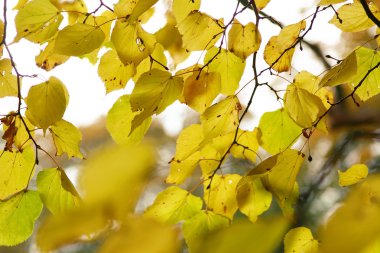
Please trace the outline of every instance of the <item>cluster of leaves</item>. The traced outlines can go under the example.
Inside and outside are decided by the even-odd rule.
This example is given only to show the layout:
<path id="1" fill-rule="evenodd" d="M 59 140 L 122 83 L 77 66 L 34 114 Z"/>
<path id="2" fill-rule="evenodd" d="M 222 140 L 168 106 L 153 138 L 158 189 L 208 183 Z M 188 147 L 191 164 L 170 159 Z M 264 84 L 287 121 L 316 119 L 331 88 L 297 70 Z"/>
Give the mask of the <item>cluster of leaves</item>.
<path id="1" fill-rule="evenodd" d="M 181 233 L 191 252 L 273 252 L 284 236 L 284 252 L 376 252 L 380 230 L 377 222 L 380 212 L 378 184 L 379 176 L 367 178 L 368 170 L 365 165 L 355 165 L 345 172 L 339 172 L 341 186 L 357 185 L 321 231 L 317 242 L 307 227 L 296 227 L 288 230 L 295 218 L 294 207 L 299 195 L 297 177 L 305 157 L 304 150 L 291 149 L 298 139 L 306 145 L 317 131 L 328 133 L 325 118 L 333 107 L 351 98 L 357 105 L 380 93 L 380 55 L 377 50 L 362 46 L 356 49 L 320 78 L 306 71 L 299 72 L 282 95 L 262 78 L 264 72 L 289 72 L 294 52 L 312 29 L 319 12 L 331 9 L 336 14 L 329 22 L 344 31 L 354 32 L 368 29 L 375 25 L 380 14 L 375 3 L 357 0 L 343 5 L 336 11 L 333 4 L 347 2 L 343 0 L 323 0 L 316 6 L 313 14 L 299 22 L 285 26 L 263 46 L 260 31 L 260 20 L 269 17 L 261 12 L 270 0 L 253 0 L 242 4 L 238 1 L 231 20 L 216 19 L 200 10 L 201 0 L 174 0 L 168 10 L 166 25 L 154 34 L 147 32 L 143 25 L 151 17 L 156 0 L 121 0 L 111 7 L 100 1 L 98 8 L 89 13 L 83 0 L 66 1 L 50 0 L 20 0 L 14 8 L 18 10 L 15 20 L 17 35 L 12 43 L 25 39 L 44 47 L 35 59 L 38 66 L 48 71 L 64 63 L 71 57 L 84 57 L 95 63 L 108 93 L 125 87 L 130 78 L 135 82 L 133 93 L 119 97 L 107 115 L 107 129 L 118 146 L 103 150 L 85 164 L 80 177 L 81 197 L 58 163 L 56 168 L 43 168 L 36 177 L 37 189 L 30 187 L 41 151 L 56 160 L 36 142 L 35 133 L 40 130 L 53 138 L 57 156 L 65 153 L 70 157 L 84 158 L 80 148 L 81 134 L 77 127 L 62 118 L 70 98 L 65 85 L 56 77 L 30 87 L 26 99 L 20 93 L 22 80 L 33 76 L 21 74 L 13 58 L 7 36 L 7 1 L 4 0 L 4 17 L 0 24 L 1 52 L 6 51 L 0 62 L 0 97 L 15 96 L 20 101 L 17 109 L 2 117 L 5 145 L 0 157 L 0 245 L 12 246 L 21 243 L 32 234 L 34 224 L 44 206 L 53 214 L 44 221 L 37 233 L 37 244 L 42 251 L 49 251 L 74 242 L 99 238 L 103 240 L 98 252 L 178 252 L 181 244 L 175 224 L 181 223 Z M 199 113 L 200 123 L 187 126 L 179 135 L 166 183 L 173 184 L 158 194 L 154 202 L 141 214 L 134 214 L 134 208 L 154 166 L 155 157 L 151 147 L 140 143 L 150 126 L 153 116 L 159 114 L 177 100 Z M 247 113 L 259 87 L 270 87 L 284 107 L 263 115 L 258 126 L 252 130 L 241 129 L 240 124 Z M 255 165 L 246 173 L 223 173 L 222 166 L 229 157 L 246 160 Z M 202 169 L 199 185 L 203 185 L 203 196 L 198 196 L 180 187 L 198 168 Z M 203 63 L 197 62 L 184 69 L 169 68 L 167 56 L 177 65 L 187 59 L 192 51 L 204 51 Z M 285 217 L 257 218 L 271 207 L 273 196 Z M 253 76 L 251 82 L 238 90 L 247 61 L 252 61 Z M 348 84 L 350 93 L 335 102 L 331 87 Z M 251 10 L 253 21 L 244 25 L 239 22 L 239 14 Z M 256 63 L 259 51 L 262 47 L 267 68 L 259 70 Z M 244 109 L 238 95 L 244 92 L 251 96 Z M 256 158 L 260 146 L 266 151 L 267 159 Z M 234 220 L 238 211 L 247 218 Z M 148 237 L 150 243 L 140 243 Z M 61 26 L 64 19 L 68 25 Z"/>

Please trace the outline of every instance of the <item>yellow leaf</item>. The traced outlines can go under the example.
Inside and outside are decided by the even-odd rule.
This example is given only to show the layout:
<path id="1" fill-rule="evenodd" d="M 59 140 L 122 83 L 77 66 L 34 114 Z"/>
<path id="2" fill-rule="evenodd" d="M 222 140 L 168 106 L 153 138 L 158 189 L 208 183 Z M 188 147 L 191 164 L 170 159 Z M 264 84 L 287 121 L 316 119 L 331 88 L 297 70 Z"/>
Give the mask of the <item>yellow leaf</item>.
<path id="1" fill-rule="evenodd" d="M 181 101 L 190 107 L 198 112 L 202 113 L 211 105 L 213 101 L 220 92 L 221 86 L 221 78 L 219 74 L 220 73 L 210 72 L 207 73 L 202 71 L 198 78 L 198 73 L 196 70 L 191 76 L 185 79 L 184 87 Z"/>
<path id="2" fill-rule="evenodd" d="M 129 20 L 133 21 L 137 20 L 140 15 L 141 15 L 153 6 L 158 0 L 120 0 L 116 5 L 115 3 L 114 10 L 115 14 L 120 18 L 124 17 L 128 19 Z"/>
<path id="3" fill-rule="evenodd" d="M 289 116 L 285 109 L 282 108 L 272 112 L 267 112 L 263 114 L 261 118 L 259 123 L 259 127 L 261 131 L 261 146 L 267 151 L 272 154 L 276 154 L 285 150 L 291 146 L 298 138 L 301 134 L 302 130 Z"/>
<path id="4" fill-rule="evenodd" d="M 63 1 L 65 2 L 59 1 L 60 8 L 63 10 L 67 11 L 69 24 L 71 25 L 77 22 L 77 21 L 82 22 L 77 19 L 85 16 L 84 14 L 88 13 L 88 10 L 84 0 L 72 0 L 70 1 Z M 54 0 L 56 1 L 58 0 Z"/>
<path id="5" fill-rule="evenodd" d="M 20 192 L 28 186 L 29 181 L 32 177 L 34 169 L 35 159 L 33 149 L 29 147 L 20 152 L 16 152 L 4 151 L 3 152 L 0 158 L 0 200 L 4 200 L 8 198 L 14 194 Z"/>
<path id="6" fill-rule="evenodd" d="M 260 10 L 264 8 L 270 1 L 271 0 L 254 0 L 258 9 Z"/>
<path id="7" fill-rule="evenodd" d="M 261 132 L 256 128 L 252 131 L 248 131 L 239 129 L 237 135 L 236 141 L 237 143 L 232 146 L 230 151 L 232 155 L 236 158 L 245 159 L 255 162 L 256 160 L 257 152 L 259 148 L 259 139 L 261 135 Z"/>
<path id="8" fill-rule="evenodd" d="M 230 52 L 224 49 L 221 49 L 220 53 L 218 52 L 219 48 L 214 47 L 207 51 L 204 60 L 205 64 L 211 61 L 207 68 L 211 72 L 218 72 L 221 77 L 221 93 L 225 95 L 233 95 L 238 87 L 239 87 L 239 83 L 245 68 L 245 62 Z"/>
<path id="9" fill-rule="evenodd" d="M 112 32 L 111 36 L 111 40 L 116 50 L 121 61 L 125 64 L 135 63 L 135 67 L 136 66 L 153 52 L 155 45 L 156 41 L 154 35 L 151 34 L 145 31 L 138 22 L 131 23 L 124 20 L 117 20 Z"/>
<path id="10" fill-rule="evenodd" d="M 99 48 L 102 44 L 105 38 L 105 34 L 99 26 L 94 26 L 86 24 L 80 23 L 75 24 L 67 26 L 58 32 L 55 42 L 54 52 L 59 54 L 71 56 L 79 56 L 90 53 L 95 50 Z"/>
<path id="11" fill-rule="evenodd" d="M 223 20 L 216 20 L 207 15 L 196 10 L 193 10 L 185 19 L 178 24 L 178 29 L 181 35 L 182 35 L 183 45 L 188 51 L 206 50 L 214 46 L 215 43 L 217 42 L 224 30 L 223 27 Z"/>
<path id="12" fill-rule="evenodd" d="M 48 0 L 32 0 L 22 6 L 18 12 L 15 18 L 15 22 L 17 33 L 15 40 L 17 43 L 22 37 L 36 43 L 42 43 L 53 37 L 57 32 L 60 24 L 63 18 L 58 9 Z"/>
<path id="13" fill-rule="evenodd" d="M 129 219 L 125 225 L 121 227 L 118 231 L 111 233 L 97 252 L 102 253 L 118 252 L 119 253 L 146 253 L 150 252 L 165 253 L 177 253 L 180 249 L 180 244 L 178 232 L 173 227 L 164 225 L 153 220 L 143 218 L 142 216 L 137 218 Z"/>
<path id="14" fill-rule="evenodd" d="M 272 201 L 272 194 L 265 189 L 261 182 L 259 178 L 257 178 L 250 176 L 244 176 L 238 183 L 236 190 L 236 196 L 239 209 L 243 214 L 247 215 L 251 222 L 255 222 L 258 216 L 264 212 L 269 209 Z"/>
<path id="15" fill-rule="evenodd" d="M 337 11 L 339 17 L 342 21 L 342 24 L 339 20 L 336 15 L 328 22 L 333 24 L 340 29 L 345 32 L 357 32 L 365 30 L 375 25 L 368 17 L 359 1 L 355 1 L 352 3 L 346 4 L 340 7 Z M 376 7 L 372 2 L 368 2 L 369 9 L 378 19 L 380 16 L 379 10 Z"/>
<path id="16" fill-rule="evenodd" d="M 55 46 L 55 39 L 52 40 L 51 39 L 45 48 L 45 49 L 40 51 L 40 54 L 35 57 L 36 65 L 41 68 L 47 71 L 51 70 L 57 66 L 62 64 L 68 60 L 70 56 L 64 55 L 56 54 L 54 50 Z"/>
<path id="17" fill-rule="evenodd" d="M 17 149 L 21 151 L 28 147 L 28 145 L 32 142 L 29 137 L 29 135 L 26 129 L 24 124 L 21 119 L 19 115 L 14 118 L 14 126 L 17 130 L 17 131 L 13 138 L 13 143 L 17 148 Z M 29 121 L 26 117 L 22 117 L 25 122 L 30 132 L 31 136 L 34 136 L 34 127 Z M 9 126 L 5 124 L 3 124 L 3 128 L 4 132 L 8 130 Z"/>
<path id="18" fill-rule="evenodd" d="M 212 143 L 209 144 L 202 148 L 200 152 L 201 156 L 199 160 L 199 164 L 201 168 L 202 172 L 202 178 L 204 179 L 208 179 L 213 173 L 215 169 L 217 169 L 220 163 L 221 159 L 224 154 L 225 153 L 220 153 L 214 146 L 213 148 L 213 144 L 216 139 L 220 140 L 222 138 L 214 138 Z M 228 143 L 230 144 L 232 143 L 233 137 L 232 136 L 232 140 Z"/>
<path id="19" fill-rule="evenodd" d="M 101 78 L 105 85 L 106 89 L 106 93 L 116 90 L 124 88 L 129 80 L 133 77 L 136 72 L 135 65 L 131 64 L 124 65 L 119 58 L 115 50 L 110 50 L 101 57 L 100 62 L 98 68 L 98 74 Z"/>
<path id="20" fill-rule="evenodd" d="M 327 5 L 341 3 L 346 1 L 348 0 L 321 0 L 318 4 L 318 6 Z"/>
<path id="21" fill-rule="evenodd" d="M 202 239 L 209 234 L 215 231 L 229 226 L 230 222 L 228 218 L 221 215 L 216 214 L 210 211 L 202 211 L 190 219 L 185 221 L 182 228 L 184 237 L 190 253 L 200 252 L 198 249 L 202 247 Z"/>
<path id="22" fill-rule="evenodd" d="M 235 19 L 228 34 L 228 50 L 233 53 L 237 56 L 244 60 L 250 55 L 258 50 L 260 46 L 261 42 L 261 36 L 255 24 L 251 22 L 244 26 L 237 20 Z"/>
<path id="23" fill-rule="evenodd" d="M 234 215 L 238 208 L 236 197 L 236 188 L 241 176 L 237 174 L 228 174 L 221 176 L 216 174 L 209 180 L 204 180 L 204 199 L 209 209 L 218 214 L 224 215 L 232 220 Z"/>
<path id="24" fill-rule="evenodd" d="M 49 129 L 51 133 L 53 138 L 54 144 L 57 150 L 56 155 L 60 156 L 64 153 L 67 153 L 68 158 L 77 157 L 82 159 L 83 155 L 80 151 L 80 143 L 82 139 L 82 135 L 79 129 L 69 122 L 62 119 L 54 123 Z"/>
<path id="25" fill-rule="evenodd" d="M 23 242 L 31 236 L 33 231 L 34 224 L 43 209 L 43 205 L 37 192 L 35 191 L 26 191 L 20 193 L 5 201 L 0 201 L 0 245 L 7 246 L 13 246 L 22 242 Z"/>
<path id="26" fill-rule="evenodd" d="M 141 113 L 135 116 L 132 122 L 132 129 L 134 129 L 140 125 L 145 119 L 155 114 L 157 115 L 164 111 L 168 106 L 178 99 L 182 92 L 183 88 L 183 78 L 181 77 L 172 76 L 170 72 L 153 69 L 152 70 L 141 75 L 136 83 L 131 96 L 130 102 L 133 111 L 141 111 Z"/>
<path id="27" fill-rule="evenodd" d="M 186 0 L 174 0 L 172 4 L 172 11 L 177 23 L 179 23 L 188 16 L 191 12 L 195 10 L 199 10 L 201 4 L 201 0 L 190 0 L 192 1 Z"/>
<path id="28" fill-rule="evenodd" d="M 241 106 L 237 97 L 235 96 L 230 96 L 225 99 L 215 104 L 207 109 L 201 116 L 201 123 L 203 128 L 203 132 L 206 140 L 211 140 L 212 138 L 220 136 L 236 131 L 238 124 L 238 117 Z"/>
<path id="29" fill-rule="evenodd" d="M 193 195 L 189 192 L 180 188 L 175 186 L 172 186 L 167 188 L 163 191 L 158 194 L 153 204 L 146 209 L 143 216 L 154 218 L 162 222 L 171 224 L 175 224 L 182 220 L 186 220 L 192 217 L 201 210 L 203 203 L 202 199 Z"/>
<path id="30" fill-rule="evenodd" d="M 53 214 L 59 214 L 64 213 L 79 207 L 81 201 L 79 195 L 76 190 L 63 170 L 59 168 L 51 168 L 49 169 L 45 169 L 38 173 L 37 178 L 37 188 L 41 198 L 44 204 L 49 210 Z"/>
<path id="31" fill-rule="evenodd" d="M 68 98 L 66 89 L 63 83 L 59 79 L 52 77 L 47 81 L 37 85 L 32 86 L 29 90 L 28 96 L 26 102 L 28 108 L 27 111 L 27 116 L 33 125 L 40 127 L 45 130 L 51 125 L 58 121 L 62 119 L 64 113 L 68 102 Z"/>
<path id="32" fill-rule="evenodd" d="M 8 96 L 13 96 L 17 97 L 18 95 L 18 90 L 17 77 L 12 74 L 12 70 L 13 68 L 10 59 L 1 59 L 0 62 L 0 98 L 2 98 Z"/>
<path id="33" fill-rule="evenodd" d="M 312 126 L 315 121 L 327 110 L 319 97 L 302 88 L 300 88 L 294 84 L 290 84 L 287 88 L 285 95 L 285 108 L 291 118 L 300 126 L 304 128 L 308 128 Z"/>
<path id="34" fill-rule="evenodd" d="M 264 59 L 269 66 L 278 72 L 284 72 L 289 70 L 294 51 L 294 45 L 298 39 L 300 32 L 305 29 L 306 23 L 304 20 L 297 23 L 284 27 L 281 31 L 278 36 L 272 36 L 269 41 L 265 48 L 264 53 Z"/>
<path id="35" fill-rule="evenodd" d="M 149 128 L 151 122 L 151 118 L 146 119 L 141 125 L 132 131 L 132 121 L 139 112 L 133 112 L 130 103 L 130 95 L 123 95 L 117 100 L 109 111 L 107 115 L 106 122 L 106 126 L 108 131 L 111 135 L 113 139 L 117 144 L 122 145 L 131 145 L 138 144 L 143 138 Z"/>
<path id="36" fill-rule="evenodd" d="M 344 186 L 349 186 L 357 183 L 361 181 L 367 177 L 368 173 L 368 167 L 364 164 L 355 164 L 343 172 L 339 170 L 338 169 L 339 181 L 339 185 L 343 187 Z"/>
<path id="37" fill-rule="evenodd" d="M 305 227 L 298 227 L 288 231 L 284 239 L 284 247 L 285 245 L 284 253 L 317 253 L 318 249 L 318 241 L 314 239 L 310 229 L 309 229 Z"/>

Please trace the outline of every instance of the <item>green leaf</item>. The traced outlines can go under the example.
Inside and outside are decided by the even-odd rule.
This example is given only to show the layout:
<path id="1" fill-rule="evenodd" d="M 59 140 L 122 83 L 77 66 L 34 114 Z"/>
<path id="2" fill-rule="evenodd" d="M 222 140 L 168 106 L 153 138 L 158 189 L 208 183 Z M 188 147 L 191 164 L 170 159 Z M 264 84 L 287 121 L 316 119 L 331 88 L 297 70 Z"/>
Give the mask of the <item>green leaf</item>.
<path id="1" fill-rule="evenodd" d="M 15 40 L 17 43 L 22 37 L 36 43 L 42 43 L 53 37 L 57 32 L 60 24 L 63 18 L 58 9 L 48 0 L 32 0 L 25 4 L 18 12 L 15 18 L 15 22 L 17 33 Z"/>
<path id="2" fill-rule="evenodd" d="M 302 130 L 289 116 L 285 109 L 282 108 L 272 112 L 267 112 L 263 114 L 261 118 L 259 123 L 259 127 L 261 131 L 261 144 L 263 148 L 272 154 L 276 154 L 283 151 L 291 146 L 298 138 L 301 134 Z"/>
<path id="3" fill-rule="evenodd" d="M 228 34 L 228 50 L 237 56 L 244 60 L 250 55 L 258 50 L 260 46 L 261 42 L 261 36 L 255 24 L 251 22 L 243 26 L 239 21 L 235 19 Z"/>
<path id="4" fill-rule="evenodd" d="M 219 48 L 214 47 L 207 51 L 204 60 L 205 64 L 209 62 L 208 68 L 210 72 L 218 72 L 221 77 L 221 93 L 225 95 L 233 95 L 238 87 L 245 67 L 245 62 L 230 52 L 222 48 L 219 54 Z"/>
<path id="5" fill-rule="evenodd" d="M 349 186 L 357 183 L 363 180 L 367 177 L 368 173 L 368 167 L 364 164 L 355 164 L 343 172 L 339 170 L 338 169 L 339 181 L 339 185 L 343 187 L 344 186 Z"/>
<path id="6" fill-rule="evenodd" d="M 64 213 L 79 207 L 81 201 L 79 195 L 71 182 L 63 170 L 59 168 L 48 168 L 50 169 L 45 169 L 39 172 L 37 176 L 37 188 L 40 195 L 41 199 L 44 204 L 49 210 L 53 215 Z"/>
<path id="7" fill-rule="evenodd" d="M 83 154 L 80 151 L 80 143 L 82 139 L 82 135 L 79 129 L 69 122 L 62 120 L 55 122 L 49 129 L 51 133 L 53 138 L 54 144 L 57 150 L 56 155 L 60 156 L 64 153 L 67 153 L 68 158 L 74 157 L 83 158 Z"/>
<path id="8" fill-rule="evenodd" d="M 119 17 L 125 17 L 129 20 L 133 21 L 137 20 L 140 15 L 141 15 L 154 5 L 158 0 L 120 0 L 116 5 L 115 3 L 114 10 L 115 14 Z"/>
<path id="9" fill-rule="evenodd" d="M 86 24 L 80 23 L 75 24 L 67 26 L 58 32 L 55 43 L 54 51 L 59 54 L 71 56 L 79 56 L 90 53 L 101 46 L 105 38 L 105 34 L 99 26 L 94 26 Z"/>
<path id="10" fill-rule="evenodd" d="M 136 128 L 137 129 L 132 130 L 132 122 L 134 118 L 140 112 L 133 112 L 130 103 L 130 95 L 123 95 L 117 100 L 109 111 L 107 115 L 106 122 L 106 126 L 108 131 L 111 135 L 113 139 L 117 144 L 124 145 L 131 145 L 138 144 L 143 138 L 148 130 L 151 123 L 151 118 L 146 119 L 141 125 Z"/>
<path id="11" fill-rule="evenodd" d="M 180 188 L 175 186 L 172 186 L 167 188 L 158 194 L 153 204 L 146 209 L 143 216 L 152 217 L 162 222 L 171 224 L 175 224 L 182 220 L 188 219 L 192 217 L 201 210 L 203 204 L 202 199 L 193 195 L 189 192 Z"/>
<path id="12" fill-rule="evenodd" d="M 58 121 L 62 119 L 68 102 L 68 97 L 67 93 L 66 88 L 62 82 L 58 78 L 52 77 L 47 81 L 37 85 L 32 86 L 29 90 L 28 96 L 26 102 L 28 108 L 27 111 L 27 116 L 33 125 L 40 127 L 45 130 L 50 126 Z"/>
<path id="13" fill-rule="evenodd" d="M 318 241 L 314 239 L 310 229 L 309 229 L 305 227 L 298 227 L 288 231 L 284 239 L 284 247 L 285 245 L 284 253 L 317 253 L 318 251 Z"/>
<path id="14" fill-rule="evenodd" d="M 0 98 L 11 96 L 17 97 L 18 95 L 18 90 L 17 77 L 12 74 L 12 70 L 13 68 L 10 59 L 4 59 L 0 60 Z"/>
<path id="15" fill-rule="evenodd" d="M 182 20 L 186 18 L 191 12 L 195 10 L 199 10 L 201 4 L 201 0 L 190 0 L 192 1 L 184 0 L 174 0 L 172 4 L 172 11 L 177 23 L 179 24 Z"/>
<path id="16" fill-rule="evenodd" d="M 24 191 L 5 201 L 0 201 L 0 245 L 7 246 L 13 246 L 17 244 L 21 243 L 27 239 L 32 235 L 33 231 L 34 224 L 37 219 L 40 215 L 43 208 L 43 205 L 40 199 L 39 194 L 35 191 Z"/>
<path id="17" fill-rule="evenodd" d="M 26 188 L 33 174 L 34 168 L 35 159 L 33 149 L 29 147 L 20 152 L 14 152 L 4 151 L 0 158 L 0 200 L 4 200 L 12 195 L 21 191 Z"/>
<path id="18" fill-rule="evenodd" d="M 170 72 L 153 69 L 151 71 L 147 72 L 140 76 L 131 95 L 130 103 L 133 111 L 140 111 L 142 112 L 134 117 L 132 124 L 132 129 L 134 129 L 140 125 L 146 119 L 154 114 L 158 115 L 166 109 L 166 107 L 170 105 L 179 98 L 183 89 L 183 77 L 173 77 Z"/>

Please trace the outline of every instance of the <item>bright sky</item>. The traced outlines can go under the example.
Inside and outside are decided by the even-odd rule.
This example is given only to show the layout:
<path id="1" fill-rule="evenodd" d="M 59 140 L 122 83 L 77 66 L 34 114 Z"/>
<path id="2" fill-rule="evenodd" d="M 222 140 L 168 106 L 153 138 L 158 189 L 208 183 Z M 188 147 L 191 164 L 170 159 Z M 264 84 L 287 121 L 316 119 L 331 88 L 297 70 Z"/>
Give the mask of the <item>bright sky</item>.
<path id="1" fill-rule="evenodd" d="M 24 78 L 23 83 L 22 93 L 25 98 L 30 87 L 31 86 L 48 80 L 50 76 L 55 76 L 62 80 L 67 87 L 70 95 L 70 101 L 67 109 L 64 118 L 76 125 L 89 125 L 102 115 L 105 115 L 116 99 L 123 94 L 130 93 L 134 83 L 129 82 L 125 90 L 115 91 L 106 96 L 104 86 L 97 74 L 97 67 L 84 60 L 73 57 L 67 62 L 48 72 L 38 68 L 35 64 L 34 57 L 39 54 L 39 47 L 25 40 L 10 46 L 20 74 L 38 74 L 38 78 Z M 292 24 L 313 13 L 313 10 L 309 10 L 312 1 L 286 0 L 272 0 L 264 11 L 285 24 Z M 334 55 L 336 44 L 340 36 L 340 31 L 332 25 L 326 24 L 333 14 L 330 10 L 319 14 L 312 32 L 306 37 L 310 41 L 317 41 L 322 39 L 327 53 Z M 183 115 L 191 110 L 177 102 L 159 116 L 168 134 L 176 136 L 183 126 Z M 222 18 L 230 20 L 236 5 L 236 0 L 203 0 L 201 10 L 216 18 Z M 257 124 L 259 117 L 266 111 L 276 110 L 280 105 L 268 89 L 262 88 L 254 100 L 252 107 L 254 114 L 253 122 Z M 305 49 L 300 56 L 296 57 L 293 62 L 294 69 L 293 74 L 301 70 L 307 70 L 317 75 L 325 69 L 313 59 L 314 55 Z M 152 19 L 145 27 L 150 32 L 156 31 L 166 23 L 164 15 L 165 9 L 163 3 L 157 3 L 156 12 Z M 263 42 L 260 49 L 261 53 L 270 36 L 277 35 L 280 29 L 264 20 L 259 27 L 263 38 Z M 5 114 L 17 108 L 17 99 L 0 99 L 0 114 Z M 238 16 L 239 21 L 244 24 L 254 20 L 252 11 Z M 239 97 L 243 105 L 246 103 L 253 86 L 248 86 Z M 241 85 L 245 83 L 252 78 L 252 71 L 249 67 L 242 78 Z M 178 67 L 185 67 L 195 62 L 199 57 L 198 53 Z M 99 1 L 90 0 L 86 1 L 90 11 L 97 7 Z M 14 26 L 13 22 L 15 11 L 8 14 L 9 27 Z M 8 44 L 15 35 L 15 29 L 8 30 Z M 261 59 L 258 63 L 260 69 L 268 67 Z M 104 0 L 103 2 L 111 6 L 116 1 Z M 273 77 L 263 76 L 269 80 L 274 80 Z M 276 84 L 286 83 L 277 79 Z M 247 66 L 251 64 L 252 60 L 248 58 Z M 10 6 L 17 1 L 8 1 Z M 288 75 L 287 79 L 292 81 L 292 76 Z M 247 127 L 252 128 L 252 120 Z M 308 10 L 301 14 L 300 10 Z"/>

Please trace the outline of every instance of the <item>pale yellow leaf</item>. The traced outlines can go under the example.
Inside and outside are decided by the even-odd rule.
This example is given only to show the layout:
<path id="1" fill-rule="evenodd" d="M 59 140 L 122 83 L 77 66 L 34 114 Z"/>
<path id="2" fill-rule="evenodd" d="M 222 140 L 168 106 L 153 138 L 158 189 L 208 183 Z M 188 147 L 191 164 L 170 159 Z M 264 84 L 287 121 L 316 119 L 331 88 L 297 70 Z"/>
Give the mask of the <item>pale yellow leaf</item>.
<path id="1" fill-rule="evenodd" d="M 261 36 L 255 24 L 251 22 L 243 26 L 238 20 L 234 20 L 232 24 L 231 29 L 228 34 L 228 50 L 244 60 L 250 55 L 258 50 L 260 46 L 261 42 Z"/>
<path id="2" fill-rule="evenodd" d="M 152 7 L 158 0 L 120 0 L 116 5 L 115 3 L 114 10 L 115 14 L 120 18 L 124 17 L 132 21 L 134 21 L 138 19 L 140 15 L 141 15 Z"/>
<path id="3" fill-rule="evenodd" d="M 8 96 L 13 96 L 17 97 L 18 95 L 18 87 L 17 80 L 16 76 L 12 74 L 12 70 L 13 68 L 10 59 L 1 59 L 0 62 L 0 98 L 2 98 Z"/>
<path id="4" fill-rule="evenodd" d="M 317 253 L 318 249 L 318 241 L 314 239 L 310 229 L 309 229 L 305 227 L 298 227 L 288 231 L 284 239 L 284 253 Z"/>
<path id="5" fill-rule="evenodd" d="M 194 10 L 199 10 L 201 4 L 201 0 L 173 0 L 172 7 L 172 11 L 177 23 L 180 23 L 182 20 L 186 18 L 188 14 L 189 14 Z"/>
<path id="6" fill-rule="evenodd" d="M 70 56 L 64 55 L 56 54 L 54 50 L 55 46 L 55 39 L 52 40 L 51 39 L 45 48 L 45 49 L 40 51 L 40 54 L 35 57 L 36 65 L 41 68 L 47 71 L 51 70 L 57 66 L 62 64 L 68 60 Z"/>

